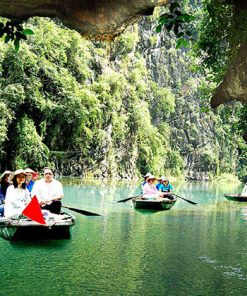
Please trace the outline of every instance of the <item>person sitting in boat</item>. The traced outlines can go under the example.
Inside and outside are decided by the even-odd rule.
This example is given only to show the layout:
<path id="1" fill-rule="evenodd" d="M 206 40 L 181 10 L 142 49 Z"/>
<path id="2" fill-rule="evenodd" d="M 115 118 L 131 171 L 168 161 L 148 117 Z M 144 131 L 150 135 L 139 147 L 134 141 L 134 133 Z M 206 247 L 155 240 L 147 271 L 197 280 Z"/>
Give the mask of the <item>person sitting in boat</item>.
<path id="1" fill-rule="evenodd" d="M 7 218 L 18 218 L 19 216 L 27 205 L 31 200 L 29 192 L 26 188 L 25 180 L 26 178 L 26 174 L 23 169 L 18 169 L 10 176 L 10 180 L 12 180 L 12 185 L 10 185 L 7 189 L 5 201 L 4 216 Z"/>
<path id="2" fill-rule="evenodd" d="M 162 182 L 164 178 L 163 176 L 162 176 L 158 178 L 158 183 L 156 185 L 157 190 L 160 191 L 160 187 L 162 184 Z"/>
<path id="3" fill-rule="evenodd" d="M 144 175 L 143 179 L 144 177 L 144 179 L 142 183 L 141 184 L 141 194 L 143 194 L 143 188 L 144 186 L 147 182 L 148 177 L 152 174 L 148 173 L 145 175 Z"/>
<path id="4" fill-rule="evenodd" d="M 142 198 L 144 199 L 153 200 L 160 199 L 163 195 L 164 194 L 159 191 L 158 191 L 154 183 L 156 180 L 156 178 L 152 175 L 150 175 L 147 180 L 147 182 L 143 187 L 143 193 Z"/>
<path id="5" fill-rule="evenodd" d="M 6 194 L 7 188 L 8 188 L 10 184 L 9 179 L 10 174 L 12 174 L 12 172 L 8 170 L 7 170 L 1 175 L 0 180 L 1 178 L 0 185 L 0 216 L 4 216 L 4 206 Z"/>
<path id="6" fill-rule="evenodd" d="M 40 204 L 42 209 L 44 209 L 48 210 L 52 213 L 56 214 L 60 214 L 61 206 L 62 204 L 60 200 L 62 199 L 64 195 L 63 191 L 63 187 L 61 183 L 53 178 L 54 176 L 53 172 L 49 167 L 45 167 L 44 170 L 44 178 L 37 181 L 34 185 L 31 194 L 32 196 L 36 196 Z"/>
<path id="7" fill-rule="evenodd" d="M 162 179 L 162 183 L 159 189 L 159 191 L 160 191 L 164 193 L 164 197 L 166 197 L 172 200 L 174 199 L 173 195 L 170 195 L 170 194 L 172 191 L 173 187 L 170 183 L 168 178 L 167 177 L 163 177 Z"/>
<path id="8" fill-rule="evenodd" d="M 172 192 L 173 187 L 170 183 L 168 178 L 167 177 L 163 177 L 162 179 L 162 183 L 159 189 L 161 192 Z"/>
<path id="9" fill-rule="evenodd" d="M 29 191 L 30 192 L 31 192 L 34 184 L 34 180 L 33 182 L 32 178 L 34 171 L 32 169 L 28 168 L 24 170 L 26 174 L 26 187 Z"/>
<path id="10" fill-rule="evenodd" d="M 247 183 L 246 183 L 242 191 L 242 195 L 241 193 L 242 196 L 247 196 Z"/>

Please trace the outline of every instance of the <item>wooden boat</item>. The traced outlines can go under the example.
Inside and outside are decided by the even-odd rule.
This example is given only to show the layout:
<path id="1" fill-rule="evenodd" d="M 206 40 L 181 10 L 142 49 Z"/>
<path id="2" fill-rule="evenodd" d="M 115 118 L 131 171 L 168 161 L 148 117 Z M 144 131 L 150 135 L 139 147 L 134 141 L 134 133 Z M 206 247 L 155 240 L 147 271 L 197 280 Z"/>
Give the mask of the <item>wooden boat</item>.
<path id="1" fill-rule="evenodd" d="M 165 198 L 162 200 L 146 200 L 141 197 L 141 196 L 133 199 L 132 199 L 135 209 L 141 209 L 160 210 L 169 210 L 173 207 L 177 200 L 175 197 L 172 201 L 171 199 Z"/>
<path id="2" fill-rule="evenodd" d="M 45 217 L 45 225 L 40 224 L 25 217 L 18 219 L 14 219 L 0 218 L 0 237 L 1 237 L 7 240 L 32 240 L 55 239 L 70 239 L 72 227 L 75 223 L 75 217 L 72 215 L 64 212 L 59 215 L 54 214 L 50 214 Z"/>
<path id="3" fill-rule="evenodd" d="M 234 201 L 247 202 L 247 196 L 245 196 L 238 194 L 225 194 L 224 196 L 229 200 Z"/>

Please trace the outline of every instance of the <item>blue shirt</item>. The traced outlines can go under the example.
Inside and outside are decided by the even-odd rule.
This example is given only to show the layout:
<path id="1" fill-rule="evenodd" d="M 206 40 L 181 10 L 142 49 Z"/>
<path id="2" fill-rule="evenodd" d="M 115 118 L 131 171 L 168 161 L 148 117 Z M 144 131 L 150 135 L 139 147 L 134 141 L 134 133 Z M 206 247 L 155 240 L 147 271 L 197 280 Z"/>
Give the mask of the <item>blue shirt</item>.
<path id="1" fill-rule="evenodd" d="M 162 183 L 158 183 L 156 184 L 156 188 L 159 192 L 160 190 L 160 186 L 161 188 Z"/>
<path id="2" fill-rule="evenodd" d="M 161 184 L 160 189 L 159 187 L 159 191 L 165 192 L 169 192 L 172 191 L 170 190 L 174 188 L 173 187 L 169 182 L 166 187 L 164 184 Z"/>
<path id="3" fill-rule="evenodd" d="M 34 183 L 36 183 L 32 180 L 30 180 L 28 185 L 26 185 L 26 187 L 30 193 L 32 191 Z"/>
<path id="4" fill-rule="evenodd" d="M 5 196 L 3 192 L 2 191 L 1 184 L 0 186 L 0 204 L 2 204 L 5 199 Z"/>

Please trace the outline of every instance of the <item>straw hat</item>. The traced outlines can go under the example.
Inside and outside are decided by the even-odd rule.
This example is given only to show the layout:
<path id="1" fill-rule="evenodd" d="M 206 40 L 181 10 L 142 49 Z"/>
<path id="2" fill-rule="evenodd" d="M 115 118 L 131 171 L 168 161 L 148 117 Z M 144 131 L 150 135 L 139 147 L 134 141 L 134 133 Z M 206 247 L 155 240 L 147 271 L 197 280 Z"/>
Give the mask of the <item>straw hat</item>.
<path id="1" fill-rule="evenodd" d="M 12 171 L 7 170 L 5 171 L 4 171 L 0 178 L 1 180 L 6 174 L 10 174 L 8 175 L 12 174 Z"/>
<path id="2" fill-rule="evenodd" d="M 11 174 L 9 179 L 11 180 L 9 181 L 13 180 L 13 178 L 17 175 L 22 174 L 26 175 L 26 174 L 25 170 L 21 169 L 19 169 L 15 171 Z"/>

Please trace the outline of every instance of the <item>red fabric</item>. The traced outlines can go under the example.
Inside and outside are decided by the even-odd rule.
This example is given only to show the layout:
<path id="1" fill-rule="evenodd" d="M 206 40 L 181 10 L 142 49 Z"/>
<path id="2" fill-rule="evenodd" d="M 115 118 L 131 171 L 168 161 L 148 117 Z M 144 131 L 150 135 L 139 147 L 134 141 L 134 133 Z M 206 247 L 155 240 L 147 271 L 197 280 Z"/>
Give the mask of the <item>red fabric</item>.
<path id="1" fill-rule="evenodd" d="M 40 206 L 38 202 L 38 200 L 36 196 L 34 196 L 30 202 L 24 210 L 23 210 L 22 214 L 34 221 L 35 221 L 41 224 L 46 224 L 46 223 L 42 214 Z"/>

